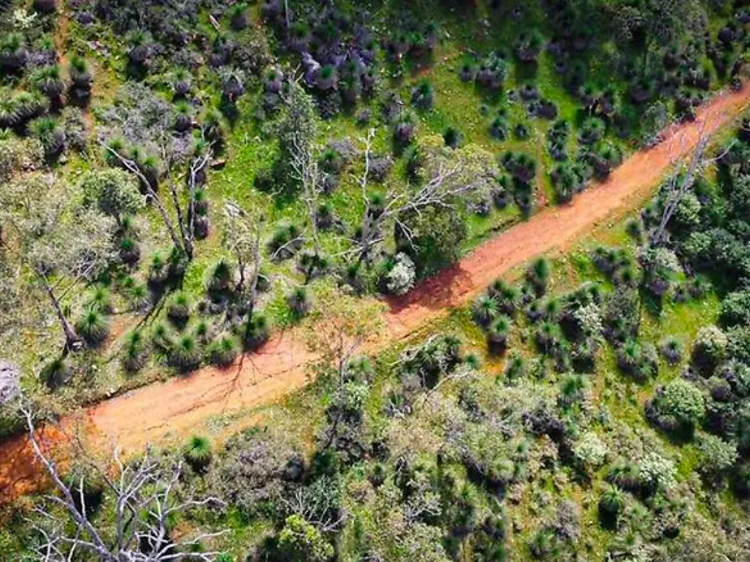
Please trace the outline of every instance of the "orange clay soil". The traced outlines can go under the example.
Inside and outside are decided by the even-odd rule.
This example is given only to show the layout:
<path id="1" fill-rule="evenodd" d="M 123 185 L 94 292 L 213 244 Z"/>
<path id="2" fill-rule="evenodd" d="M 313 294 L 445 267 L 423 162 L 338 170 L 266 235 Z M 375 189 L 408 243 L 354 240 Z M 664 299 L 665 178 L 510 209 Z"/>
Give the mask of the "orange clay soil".
<path id="1" fill-rule="evenodd" d="M 650 195 L 662 176 L 674 163 L 688 155 L 696 145 L 702 130 L 708 135 L 729 124 L 750 104 L 750 84 L 739 91 L 722 93 L 699 110 L 696 122 L 675 126 L 665 132 L 663 142 L 653 148 L 636 153 L 615 170 L 607 181 L 596 185 L 579 195 L 568 205 L 543 209 L 526 222 L 518 224 L 483 244 L 459 262 L 418 286 L 404 298 L 388 300 L 390 310 L 385 314 L 386 334 L 384 342 L 400 340 L 414 333 L 420 326 L 445 314 L 451 307 L 462 304 L 476 295 L 495 279 L 539 254 L 562 249 L 591 229 L 638 206 Z M 291 333 L 276 334 L 259 352 L 244 355 L 227 369 L 207 368 L 132 391 L 89 408 L 63 421 L 62 427 L 78 426 L 85 434 L 85 440 L 100 447 L 119 446 L 127 452 L 137 452 L 149 445 L 183 439 L 212 416 L 233 413 L 274 402 L 306 384 L 309 376 L 305 366 L 316 357 L 308 352 L 303 341 Z M 0 448 L 0 502 L 28 492 L 45 480 L 38 475 L 41 467 L 33 458 L 25 436 L 5 441 Z M 46 442 L 65 441 L 67 433 L 45 429 Z"/>

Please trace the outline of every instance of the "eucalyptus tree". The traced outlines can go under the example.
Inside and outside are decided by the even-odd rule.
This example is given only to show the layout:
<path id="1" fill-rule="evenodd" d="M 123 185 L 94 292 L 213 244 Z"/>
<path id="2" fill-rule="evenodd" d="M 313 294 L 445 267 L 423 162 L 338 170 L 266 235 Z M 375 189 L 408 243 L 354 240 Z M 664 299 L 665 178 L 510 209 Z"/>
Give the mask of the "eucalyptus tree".
<path id="1" fill-rule="evenodd" d="M 113 240 L 116 227 L 114 219 L 97 209 L 82 204 L 74 187 L 63 187 L 50 176 L 35 175 L 17 181 L 0 184 L 0 219 L 7 233 L 3 241 L 4 250 L 0 256 L 0 260 L 16 264 L 29 272 L 43 290 L 58 320 L 65 338 L 65 350 L 79 349 L 83 341 L 69 320 L 63 301 L 80 282 L 93 279 L 115 260 L 117 253 Z M 18 275 L 18 281 L 24 284 L 25 275 Z"/>

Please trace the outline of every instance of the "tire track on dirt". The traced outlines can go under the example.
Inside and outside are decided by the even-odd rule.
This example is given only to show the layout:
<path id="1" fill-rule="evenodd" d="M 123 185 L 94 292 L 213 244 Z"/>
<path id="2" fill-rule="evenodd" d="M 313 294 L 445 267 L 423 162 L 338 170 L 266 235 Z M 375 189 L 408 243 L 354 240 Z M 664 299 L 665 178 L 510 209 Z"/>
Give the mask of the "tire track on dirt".
<path id="1" fill-rule="evenodd" d="M 482 245 L 452 267 L 425 281 L 404 298 L 387 300 L 390 310 L 385 314 L 386 330 L 385 342 L 392 342 L 407 337 L 425 324 L 447 313 L 450 308 L 464 303 L 480 292 L 497 277 L 541 254 L 564 249 L 581 235 L 607 220 L 621 215 L 638 205 L 650 194 L 665 172 L 678 160 L 689 154 L 695 146 L 702 131 L 710 135 L 733 121 L 750 103 L 750 85 L 746 84 L 740 91 L 721 93 L 698 111 L 696 121 L 675 126 L 665 132 L 663 142 L 653 148 L 636 153 L 615 170 L 606 182 L 593 186 L 579 195 L 567 206 L 544 208 L 527 221 L 513 226 Z M 126 451 L 138 451 L 150 444 L 172 441 L 182 437 L 214 416 L 235 412 L 274 402 L 308 383 L 306 365 L 316 357 L 305 349 L 304 342 L 291 332 L 275 335 L 259 352 L 245 355 L 227 369 L 207 367 L 185 376 L 179 376 L 135 390 L 105 401 L 63 421 L 67 426 L 73 418 L 86 429 L 88 440 L 100 446 L 116 444 Z M 41 470 L 25 450 L 26 437 L 21 436 L 0 446 L 0 502 L 33 490 L 34 472 Z"/>

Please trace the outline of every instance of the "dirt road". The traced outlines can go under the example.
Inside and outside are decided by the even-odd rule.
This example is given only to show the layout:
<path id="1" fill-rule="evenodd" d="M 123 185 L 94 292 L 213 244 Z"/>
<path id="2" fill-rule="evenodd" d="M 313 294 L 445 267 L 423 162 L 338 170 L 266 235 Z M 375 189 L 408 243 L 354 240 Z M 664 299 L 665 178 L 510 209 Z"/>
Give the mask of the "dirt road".
<path id="1" fill-rule="evenodd" d="M 549 207 L 485 243 L 457 264 L 419 286 L 405 298 L 389 301 L 390 309 L 386 314 L 387 340 L 392 341 L 406 337 L 420 326 L 472 298 L 497 277 L 540 254 L 563 248 L 605 220 L 616 217 L 642 203 L 672 164 L 690 153 L 696 144 L 702 129 L 709 134 L 728 124 L 750 104 L 750 85 L 740 91 L 721 94 L 699 110 L 696 122 L 674 127 L 666 133 L 664 142 L 652 149 L 639 152 L 625 161 L 606 182 L 595 186 L 577 196 L 571 204 L 561 207 Z M 274 337 L 260 352 L 244 356 L 229 369 L 205 368 L 188 375 L 145 387 L 106 401 L 79 414 L 88 433 L 103 444 L 116 443 L 127 451 L 136 451 L 148 444 L 181 439 L 212 417 L 273 402 L 308 382 L 305 365 L 313 358 L 302 343 L 288 333 Z M 14 461 L 23 449 L 23 437 L 5 444 L 0 448 L 0 501 L 29 489 L 33 470 Z"/>

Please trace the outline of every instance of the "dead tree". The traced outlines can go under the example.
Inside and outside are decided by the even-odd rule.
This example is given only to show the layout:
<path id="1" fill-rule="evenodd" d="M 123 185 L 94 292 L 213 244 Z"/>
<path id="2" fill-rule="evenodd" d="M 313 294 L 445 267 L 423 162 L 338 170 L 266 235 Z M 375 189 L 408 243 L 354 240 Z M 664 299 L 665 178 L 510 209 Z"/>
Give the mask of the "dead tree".
<path id="1" fill-rule="evenodd" d="M 313 242 L 316 256 L 321 256 L 321 251 L 317 221 L 317 211 L 319 199 L 322 192 L 322 185 L 320 172 L 313 144 L 305 140 L 300 132 L 295 132 L 292 136 L 292 143 L 291 166 L 293 178 L 299 182 L 302 187 L 302 198 L 305 203 L 311 225 Z"/>
<path id="2" fill-rule="evenodd" d="M 58 509 L 47 509 L 40 503 L 34 510 L 36 517 L 31 522 L 40 537 L 35 549 L 38 560 L 45 562 L 68 562 L 76 560 L 79 552 L 102 562 L 215 562 L 219 553 L 211 551 L 191 552 L 202 542 L 218 536 L 224 532 L 202 534 L 190 539 L 176 540 L 170 534 L 169 522 L 175 515 L 199 508 L 222 504 L 220 500 L 210 497 L 198 500 L 182 500 L 177 492 L 182 469 L 181 462 L 176 462 L 168 469 L 150 451 L 138 462 L 127 464 L 122 462 L 116 450 L 114 456 L 116 476 L 110 476 L 109 471 L 100 469 L 85 455 L 78 455 L 96 472 L 96 476 L 104 484 L 104 493 L 112 505 L 111 527 L 106 527 L 103 518 L 94 519 L 87 504 L 85 477 L 66 478 L 52 458 L 44 451 L 34 424 L 33 413 L 27 404 L 22 403 L 21 411 L 25 419 L 30 443 L 37 457 L 44 467 L 58 493 L 44 496 L 47 502 Z"/>
<path id="3" fill-rule="evenodd" d="M 226 201 L 224 208 L 224 231 L 223 242 L 225 246 L 233 255 L 237 262 L 239 278 L 235 288 L 237 292 L 241 294 L 249 291 L 247 299 L 248 308 L 251 314 L 256 300 L 262 262 L 262 246 L 261 241 L 263 220 L 263 216 L 255 216 L 232 201 Z M 248 285 L 247 274 L 247 269 L 252 264 L 251 275 Z"/>
<path id="4" fill-rule="evenodd" d="M 697 143 L 690 156 L 688 163 L 684 168 L 684 172 L 678 171 L 671 176 L 664 188 L 666 192 L 661 218 L 652 238 L 653 245 L 658 247 L 663 241 L 666 228 L 683 199 L 692 188 L 697 177 L 701 175 L 710 165 L 718 161 L 730 150 L 733 143 L 728 146 L 722 154 L 713 158 L 709 158 L 705 155 L 709 145 L 710 135 L 706 128 L 706 123 L 704 120 L 699 126 Z M 672 142 L 681 145 L 685 143 L 685 138 L 681 136 Z M 682 152 L 682 146 L 678 146 L 678 153 Z"/>
<path id="5" fill-rule="evenodd" d="M 143 186 L 149 199 L 155 205 L 166 228 L 173 244 L 177 250 L 191 260 L 194 255 L 196 208 L 196 194 L 208 168 L 212 155 L 211 146 L 200 142 L 197 147 L 188 165 L 184 180 L 187 192 L 187 204 L 184 210 L 180 202 L 180 180 L 174 170 L 177 164 L 173 157 L 169 155 L 163 143 L 161 145 L 162 158 L 165 168 L 172 204 L 176 218 L 172 218 L 162 198 L 142 171 L 138 163 L 124 155 L 114 148 L 102 142 L 103 149 L 116 159 L 123 168 L 135 175 Z"/>

